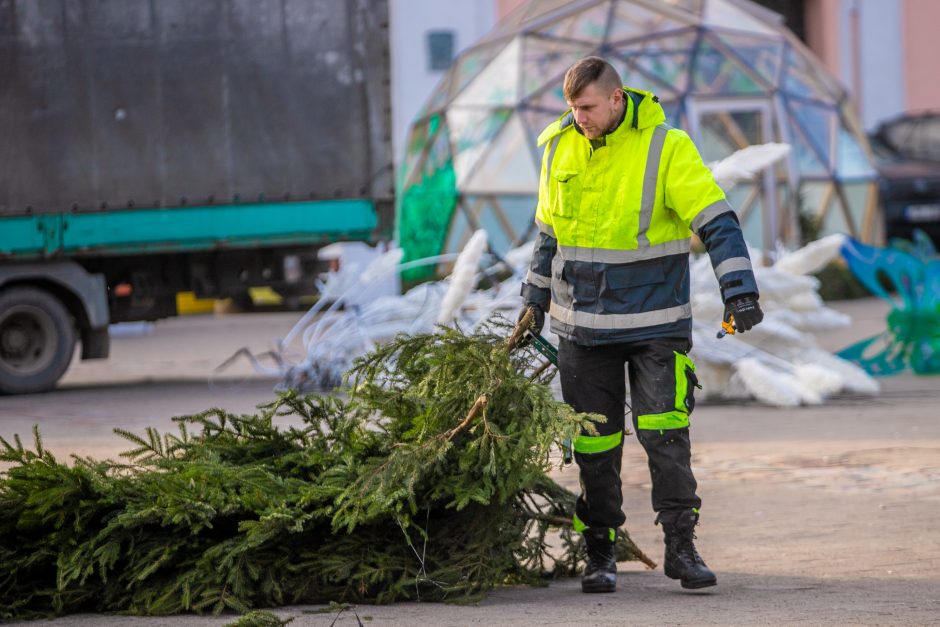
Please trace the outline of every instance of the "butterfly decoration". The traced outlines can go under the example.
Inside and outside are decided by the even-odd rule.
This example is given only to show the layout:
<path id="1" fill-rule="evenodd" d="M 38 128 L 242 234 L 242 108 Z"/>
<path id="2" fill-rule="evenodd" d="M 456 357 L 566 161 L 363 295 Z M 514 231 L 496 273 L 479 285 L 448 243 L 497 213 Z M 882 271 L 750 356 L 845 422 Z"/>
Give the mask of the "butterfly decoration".
<path id="1" fill-rule="evenodd" d="M 887 329 L 883 332 L 846 348 L 837 354 L 844 359 L 854 362 L 872 375 L 891 375 L 910 369 L 919 375 L 940 374 L 940 258 L 934 245 L 923 231 L 915 230 L 912 242 L 892 240 L 890 247 L 880 248 L 867 245 L 848 237 L 840 250 L 850 269 L 869 291 L 890 303 L 892 308 L 887 318 Z"/>

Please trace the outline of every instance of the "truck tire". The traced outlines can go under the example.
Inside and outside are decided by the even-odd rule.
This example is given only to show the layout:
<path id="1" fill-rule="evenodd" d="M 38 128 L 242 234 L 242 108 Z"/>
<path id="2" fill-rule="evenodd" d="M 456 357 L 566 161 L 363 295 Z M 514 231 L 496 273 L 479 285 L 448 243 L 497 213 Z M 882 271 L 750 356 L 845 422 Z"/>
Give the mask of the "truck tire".
<path id="1" fill-rule="evenodd" d="M 43 290 L 31 287 L 14 287 L 0 291 L 0 393 L 15 394 L 39 392 L 52 389 L 69 365 L 75 349 L 76 337 L 73 319 L 65 307 L 55 296 Z"/>

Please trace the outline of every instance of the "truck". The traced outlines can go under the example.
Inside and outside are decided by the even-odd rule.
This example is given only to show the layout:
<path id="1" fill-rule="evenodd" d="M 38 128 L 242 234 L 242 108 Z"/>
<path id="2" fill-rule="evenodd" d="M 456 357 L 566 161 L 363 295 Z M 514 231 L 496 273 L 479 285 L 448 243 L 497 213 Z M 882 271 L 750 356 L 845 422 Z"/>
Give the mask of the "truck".
<path id="1" fill-rule="evenodd" d="M 83 360 L 108 357 L 110 323 L 155 320 L 177 314 L 177 293 L 191 291 L 199 298 L 243 298 L 250 287 L 266 286 L 285 296 L 313 293 L 313 278 L 321 271 L 317 248 L 335 241 L 390 241 L 394 226 L 394 182 L 391 122 L 388 10 L 386 0 L 0 0 L 0 393 L 31 393 L 53 389 L 77 352 Z"/>

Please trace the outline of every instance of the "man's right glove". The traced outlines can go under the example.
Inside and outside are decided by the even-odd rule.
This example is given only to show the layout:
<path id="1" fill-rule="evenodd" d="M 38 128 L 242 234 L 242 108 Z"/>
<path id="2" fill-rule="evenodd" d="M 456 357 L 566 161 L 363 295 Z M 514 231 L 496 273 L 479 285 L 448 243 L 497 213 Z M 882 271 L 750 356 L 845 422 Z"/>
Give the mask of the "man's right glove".
<path id="1" fill-rule="evenodd" d="M 758 303 L 758 297 L 754 294 L 746 294 L 733 297 L 725 304 L 724 321 L 728 321 L 733 314 L 736 332 L 742 333 L 750 329 L 762 321 L 764 315 Z"/>
<path id="2" fill-rule="evenodd" d="M 537 334 L 540 333 L 544 325 L 545 319 L 545 312 L 541 307 L 535 304 L 528 303 L 524 305 L 517 318 L 517 325 L 521 320 L 530 308 L 533 312 L 533 322 L 530 328 L 532 332 Z M 524 345 L 529 342 L 525 336 L 519 345 Z"/>

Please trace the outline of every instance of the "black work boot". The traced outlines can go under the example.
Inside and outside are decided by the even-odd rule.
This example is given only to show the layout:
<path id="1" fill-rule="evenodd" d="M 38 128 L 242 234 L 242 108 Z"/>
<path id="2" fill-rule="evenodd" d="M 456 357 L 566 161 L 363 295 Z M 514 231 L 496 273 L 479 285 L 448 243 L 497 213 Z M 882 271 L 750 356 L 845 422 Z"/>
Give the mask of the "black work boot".
<path id="1" fill-rule="evenodd" d="M 616 588 L 616 577 L 617 569 L 614 554 L 614 540 L 610 538 L 612 530 L 608 528 L 586 528 L 583 533 L 587 554 L 586 566 L 582 578 L 582 592 L 588 593 L 603 592 L 614 592 Z"/>
<path id="2" fill-rule="evenodd" d="M 704 588 L 716 585 L 717 581 L 716 575 L 707 567 L 694 546 L 694 528 L 698 521 L 698 514 L 693 509 L 679 512 L 661 512 L 657 517 L 656 523 L 662 524 L 665 536 L 664 574 L 671 579 L 679 579 L 683 588 L 692 589 Z"/>

